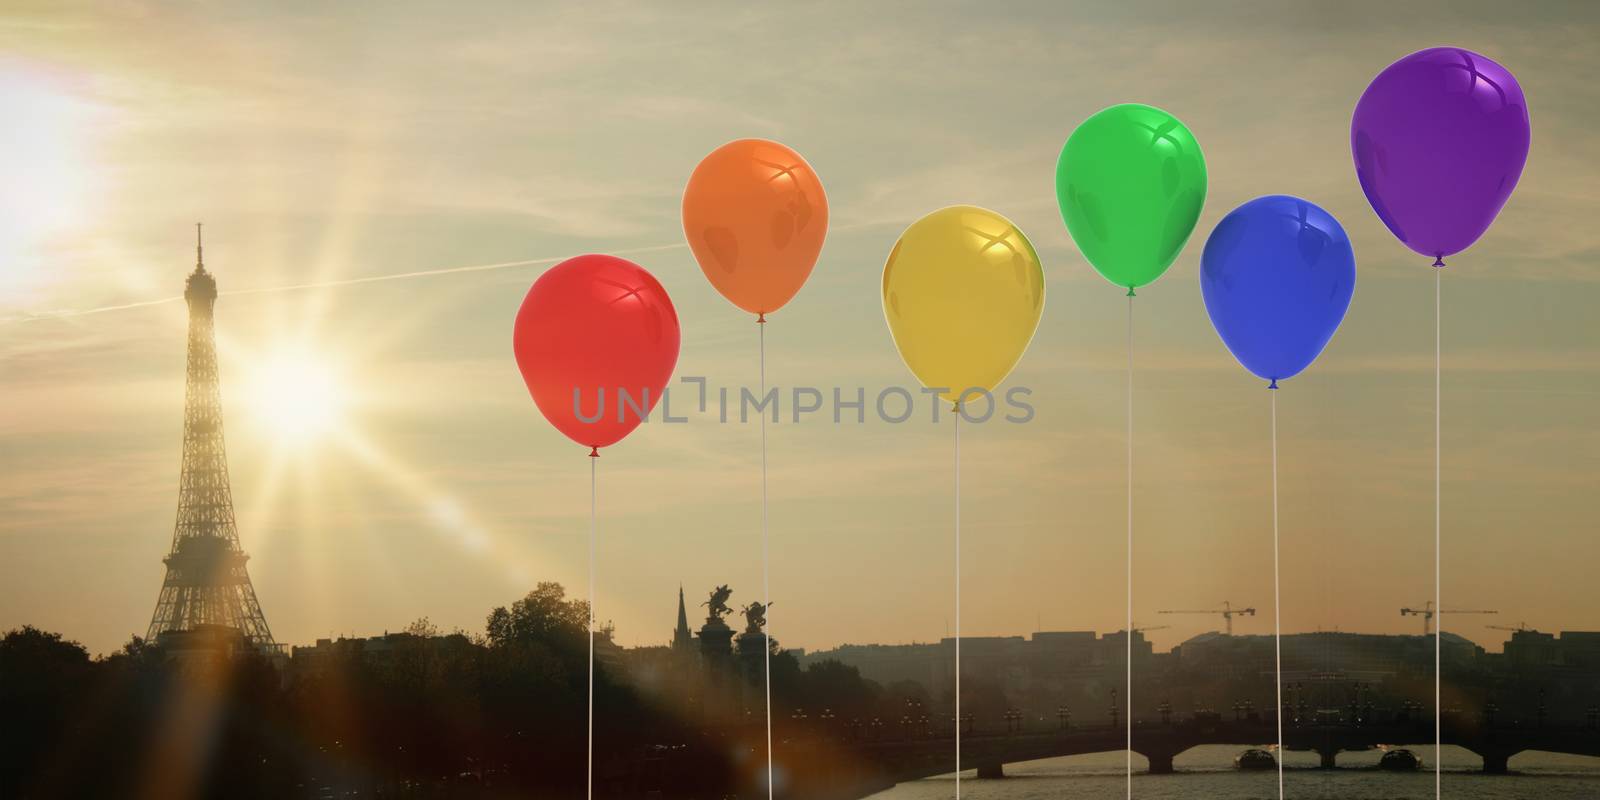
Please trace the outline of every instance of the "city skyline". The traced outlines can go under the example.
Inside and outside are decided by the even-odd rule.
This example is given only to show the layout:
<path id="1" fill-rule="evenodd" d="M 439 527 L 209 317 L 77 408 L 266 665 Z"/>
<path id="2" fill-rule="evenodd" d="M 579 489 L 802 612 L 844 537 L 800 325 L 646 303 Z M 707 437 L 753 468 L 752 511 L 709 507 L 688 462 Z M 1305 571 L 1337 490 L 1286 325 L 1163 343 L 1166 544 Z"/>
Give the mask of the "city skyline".
<path id="1" fill-rule="evenodd" d="M 460 16 L 420 5 L 404 24 L 363 26 L 353 10 L 286 11 L 228 5 L 226 25 L 179 8 L 24 8 L 0 20 L 0 87 L 22 145 L 1 154 L 0 264 L 0 628 L 37 624 L 107 653 L 146 628 L 171 543 L 182 429 L 184 306 L 192 222 L 206 221 L 206 263 L 216 277 L 219 365 L 240 536 L 265 615 L 282 643 L 395 630 L 424 615 L 444 629 L 483 630 L 483 610 L 515 601 L 541 580 L 583 590 L 587 523 L 585 455 L 540 420 L 511 363 L 510 321 L 529 283 L 562 257 L 595 250 L 633 257 L 663 281 L 684 323 L 679 375 L 731 387 L 755 385 L 755 327 L 707 286 L 682 240 L 677 199 L 696 160 L 727 139 L 761 135 L 790 143 L 817 168 L 836 213 L 812 282 L 767 325 L 769 379 L 779 387 L 914 388 L 885 331 L 876 288 L 893 237 L 920 214 L 949 203 L 977 202 L 1014 218 L 1039 249 L 1049 287 L 1042 328 L 1006 386 L 1030 387 L 1036 418 L 963 433 L 964 635 L 1123 628 L 1123 296 L 1085 265 L 1058 218 L 1048 181 L 1071 126 L 1112 101 L 1149 101 L 1182 116 L 1204 147 L 1213 181 L 1194 239 L 1137 304 L 1135 618 L 1161 650 L 1221 623 L 1159 610 L 1254 605 L 1239 633 L 1272 630 L 1266 396 L 1209 331 L 1197 290 L 1199 244 L 1226 211 L 1253 195 L 1287 191 L 1314 199 L 1342 220 L 1356 246 L 1358 285 L 1349 318 L 1319 363 L 1280 391 L 1285 633 L 1324 629 L 1415 635 L 1420 622 L 1397 612 L 1432 598 L 1431 271 L 1390 237 L 1362 199 L 1348 156 L 1348 117 L 1362 86 L 1387 63 L 1425 45 L 1469 45 L 1514 69 L 1528 91 L 1536 131 L 1528 170 L 1494 230 L 1452 262 L 1444 283 L 1444 606 L 1500 612 L 1444 627 L 1494 649 L 1503 638 L 1485 622 L 1551 631 L 1600 629 L 1600 600 L 1592 590 L 1600 453 L 1600 341 L 1589 311 L 1600 298 L 1588 189 L 1600 175 L 1589 157 L 1598 89 L 1583 77 L 1597 11 L 1585 5 L 1541 4 L 1507 25 L 1486 5 L 1388 8 L 1404 25 L 1312 8 L 1196 10 L 1153 4 L 1137 10 L 1026 8 L 1007 21 L 836 9 L 742 11 L 711 19 L 611 6 L 536 15 L 511 7 Z M 907 424 L 833 424 L 827 415 L 771 426 L 772 635 L 789 648 L 937 640 L 951 629 L 951 431 L 919 415 Z M 756 427 L 693 414 L 688 425 L 647 425 L 600 460 L 597 613 L 628 647 L 666 642 L 676 588 L 731 584 L 748 601 L 760 584 Z"/>

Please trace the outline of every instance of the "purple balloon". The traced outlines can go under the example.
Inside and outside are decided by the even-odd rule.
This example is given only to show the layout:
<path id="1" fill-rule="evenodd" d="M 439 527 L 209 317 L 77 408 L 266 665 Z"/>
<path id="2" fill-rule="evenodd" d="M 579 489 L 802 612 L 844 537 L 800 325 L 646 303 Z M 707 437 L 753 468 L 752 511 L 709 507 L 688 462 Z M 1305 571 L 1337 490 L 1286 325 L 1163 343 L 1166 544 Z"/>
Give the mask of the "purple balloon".
<path id="1" fill-rule="evenodd" d="M 1510 71 L 1484 56 L 1461 48 L 1440 47 L 1414 52 L 1386 68 L 1371 83 L 1358 102 L 1352 119 L 1351 142 L 1359 182 L 1374 211 L 1404 245 L 1443 266 L 1442 258 L 1466 249 L 1487 230 L 1515 187 L 1526 162 L 1530 140 L 1529 118 L 1523 91 Z"/>

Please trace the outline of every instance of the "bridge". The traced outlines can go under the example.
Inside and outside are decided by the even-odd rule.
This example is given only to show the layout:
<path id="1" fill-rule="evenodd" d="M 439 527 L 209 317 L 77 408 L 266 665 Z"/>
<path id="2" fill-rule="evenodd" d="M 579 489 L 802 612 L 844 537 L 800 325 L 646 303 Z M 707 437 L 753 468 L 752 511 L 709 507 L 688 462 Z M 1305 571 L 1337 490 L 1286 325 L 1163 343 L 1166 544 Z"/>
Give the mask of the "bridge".
<path id="1" fill-rule="evenodd" d="M 777 749 L 788 751 L 791 796 L 814 798 L 860 798 L 897 784 L 952 772 L 954 757 L 953 731 L 929 735 L 869 740 L 783 740 Z M 1106 725 L 1025 732 L 962 733 L 962 767 L 975 770 L 979 778 L 1003 778 L 1004 765 L 1057 757 L 1124 750 L 1127 732 L 1123 726 Z M 1485 773 L 1506 773 L 1510 757 L 1527 750 L 1600 756 L 1600 729 L 1575 727 L 1493 727 L 1476 718 L 1446 716 L 1440 731 L 1442 744 L 1459 746 L 1481 756 Z M 1277 740 L 1274 720 L 1263 718 L 1234 720 L 1191 719 L 1159 725 L 1135 725 L 1131 749 L 1148 759 L 1151 774 L 1173 773 L 1173 758 L 1194 747 L 1208 745 L 1264 746 Z M 1338 752 L 1370 750 L 1380 745 L 1428 744 L 1434 740 L 1433 719 L 1427 717 L 1355 723 L 1285 725 L 1283 742 L 1288 750 L 1318 752 L 1323 768 L 1334 768 Z"/>
<path id="2" fill-rule="evenodd" d="M 962 764 L 994 777 L 1003 774 L 1003 764 L 1127 749 L 1125 728 L 1105 726 L 1027 733 L 963 735 Z M 1442 744 L 1460 746 L 1482 757 L 1485 773 L 1505 773 L 1510 756 L 1529 750 L 1600 756 L 1600 731 L 1568 728 L 1492 729 L 1476 725 L 1454 724 L 1447 720 L 1441 729 Z M 1191 722 L 1135 728 L 1132 739 L 1133 751 L 1147 758 L 1151 774 L 1173 773 L 1173 758 L 1199 745 L 1261 746 L 1276 742 L 1275 724 L 1270 720 Z M 1380 745 L 1432 743 L 1432 719 L 1363 725 L 1344 724 L 1286 726 L 1283 745 L 1289 750 L 1318 752 L 1324 768 L 1333 768 L 1338 752 L 1370 750 Z M 953 736 L 926 739 L 862 744 L 863 755 L 880 764 L 900 782 L 949 773 L 953 765 Z"/>
<path id="3" fill-rule="evenodd" d="M 827 725 L 796 726 L 792 721 L 774 721 L 774 748 L 778 765 L 777 796 L 813 800 L 856 800 L 901 783 L 951 773 L 954 765 L 954 731 L 944 727 L 841 725 L 830 719 Z M 698 742 L 661 748 L 597 766 L 597 797 L 765 796 L 765 728 L 748 725 L 723 729 Z M 1024 731 L 1019 718 L 1010 732 L 988 731 L 962 732 L 962 767 L 982 778 L 1003 778 L 1005 765 L 1075 755 L 1124 751 L 1127 732 L 1123 725 L 1065 726 Z M 1527 750 L 1600 757 L 1600 725 L 1579 726 L 1508 723 L 1493 725 L 1480 715 L 1446 714 L 1440 732 L 1442 744 L 1459 746 L 1480 756 L 1484 773 L 1506 773 L 1510 757 Z M 1225 720 L 1212 713 L 1155 724 L 1135 724 L 1131 749 L 1148 760 L 1150 774 L 1173 773 L 1175 757 L 1202 744 L 1260 747 L 1277 741 L 1274 719 L 1258 716 Z M 1364 751 L 1383 745 L 1426 745 L 1434 740 L 1432 715 L 1395 714 L 1386 718 L 1366 718 L 1353 722 L 1311 718 L 1284 726 L 1285 748 L 1319 753 L 1323 768 L 1334 768 L 1338 753 Z M 727 771 L 729 754 L 733 756 L 734 771 Z"/>

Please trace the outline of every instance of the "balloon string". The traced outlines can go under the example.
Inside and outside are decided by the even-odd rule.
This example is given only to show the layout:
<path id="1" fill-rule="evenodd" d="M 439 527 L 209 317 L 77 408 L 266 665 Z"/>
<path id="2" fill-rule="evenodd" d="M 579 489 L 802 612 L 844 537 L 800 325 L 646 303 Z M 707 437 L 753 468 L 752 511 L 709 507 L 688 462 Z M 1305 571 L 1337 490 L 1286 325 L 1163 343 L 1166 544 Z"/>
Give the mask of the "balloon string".
<path id="1" fill-rule="evenodd" d="M 592 799 L 594 732 L 594 691 L 595 613 L 594 609 L 595 597 L 595 561 L 597 473 L 597 457 L 591 457 L 591 513 L 589 543 L 588 573 L 588 629 L 588 717 L 586 783 L 586 797 Z"/>
<path id="2" fill-rule="evenodd" d="M 1126 573 L 1127 578 L 1126 613 L 1126 747 L 1125 755 L 1126 796 L 1131 800 L 1132 794 L 1132 742 L 1133 704 L 1132 700 L 1133 618 L 1133 489 L 1134 463 L 1133 436 L 1134 431 L 1133 408 L 1133 329 L 1133 291 L 1131 287 L 1128 294 L 1127 333 L 1127 532 Z"/>
<path id="3" fill-rule="evenodd" d="M 1438 379 L 1440 375 L 1440 316 L 1443 305 L 1440 299 L 1442 278 L 1445 270 L 1435 268 L 1434 273 L 1434 798 L 1443 798 L 1443 773 L 1438 758 L 1442 744 L 1438 723 L 1440 719 L 1440 650 L 1445 632 L 1445 609 L 1438 565 L 1440 550 L 1440 537 L 1438 533 L 1438 516 L 1440 512 L 1440 485 L 1438 481 L 1440 458 L 1440 425 L 1438 421 Z M 1437 259 L 1442 267 L 1444 259 Z"/>
<path id="4" fill-rule="evenodd" d="M 960 511 L 960 404 L 958 400 L 955 407 L 954 430 L 955 523 L 954 528 L 955 600 L 955 715 L 955 799 L 960 800 L 961 774 L 961 614 L 961 546 Z"/>
<path id="5" fill-rule="evenodd" d="M 770 615 L 771 607 L 769 580 L 769 541 L 767 475 L 767 441 L 766 416 L 764 412 L 760 416 L 761 446 L 761 508 L 763 605 L 765 614 Z M 774 772 L 772 740 L 771 679 L 770 665 L 771 645 L 769 638 L 764 637 L 764 677 L 768 792 L 769 800 L 774 796 Z M 766 395 L 765 362 L 765 322 L 763 314 L 758 320 L 760 388 L 764 403 Z M 771 631 L 770 618 L 767 622 L 767 632 Z"/>
<path id="6" fill-rule="evenodd" d="M 1277 763 L 1279 800 L 1284 800 L 1284 768 L 1282 674 L 1281 641 L 1281 602 L 1280 587 L 1279 534 L 1278 450 L 1277 435 L 1276 391 L 1271 391 L 1271 444 L 1272 478 L 1273 549 L 1275 677 L 1277 714 L 1277 736 L 1278 742 Z"/>

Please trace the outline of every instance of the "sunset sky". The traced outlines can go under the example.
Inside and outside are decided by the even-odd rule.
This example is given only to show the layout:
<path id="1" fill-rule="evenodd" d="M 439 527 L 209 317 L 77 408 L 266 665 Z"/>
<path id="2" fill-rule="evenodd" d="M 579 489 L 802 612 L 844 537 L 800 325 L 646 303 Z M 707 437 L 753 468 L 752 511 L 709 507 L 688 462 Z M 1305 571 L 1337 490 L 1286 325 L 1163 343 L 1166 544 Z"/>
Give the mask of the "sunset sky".
<path id="1" fill-rule="evenodd" d="M 1334 213 L 1354 240 L 1359 280 L 1348 318 L 1319 362 L 1279 392 L 1285 630 L 1421 631 L 1397 610 L 1432 598 L 1433 272 L 1372 214 L 1357 185 L 1348 146 L 1350 111 L 1368 80 L 1397 57 L 1434 44 L 1474 48 L 1514 71 L 1530 100 L 1534 147 L 1521 183 L 1492 230 L 1444 273 L 1444 606 L 1500 611 L 1447 621 L 1447 628 L 1495 648 L 1505 635 L 1484 624 L 1600 630 L 1600 491 L 1599 73 L 1600 5 L 1541 3 L 1510 12 L 1504 3 L 990 5 L 830 4 L 647 10 L 631 4 L 125 4 L 8 3 L 0 15 L 0 629 L 35 623 L 105 653 L 146 630 L 162 577 L 177 503 L 186 313 L 178 297 L 194 261 L 193 222 L 206 222 L 206 261 L 224 292 L 216 308 L 230 464 L 242 541 L 268 623 L 282 643 L 398 630 L 417 617 L 467 631 L 544 579 L 584 593 L 589 474 L 585 453 L 542 420 L 510 355 L 511 320 L 530 282 L 561 257 L 600 250 L 630 256 L 670 291 L 684 330 L 678 372 L 731 388 L 756 383 L 756 325 L 711 289 L 682 240 L 679 197 L 697 160 L 730 138 L 773 137 L 805 154 L 827 188 L 833 227 L 809 284 L 767 325 L 768 378 L 779 387 L 916 387 L 890 341 L 878 300 L 882 263 L 903 226 L 939 206 L 971 202 L 1010 216 L 1044 260 L 1048 298 L 1037 337 L 1007 384 L 1031 387 L 1038 416 L 1025 426 L 994 423 L 963 430 L 964 633 L 979 636 L 1124 626 L 1124 299 L 1082 260 L 1060 220 L 1051 186 L 1059 147 L 1078 121 L 1113 102 L 1150 102 L 1183 118 L 1205 149 L 1211 185 L 1198 229 L 1175 266 L 1136 299 L 1136 620 L 1162 649 L 1222 623 L 1209 617 L 1158 617 L 1158 609 L 1255 605 L 1239 633 L 1271 632 L 1268 394 L 1227 352 L 1206 321 L 1196 272 L 1203 239 L 1225 212 L 1257 194 L 1300 194 Z M 773 634 L 789 647 L 938 639 L 953 622 L 950 422 L 839 424 L 824 414 L 770 428 Z M 723 582 L 742 606 L 760 593 L 758 430 L 710 415 L 642 427 L 599 461 L 598 613 L 628 646 L 668 640 L 680 582 L 694 604 Z"/>

